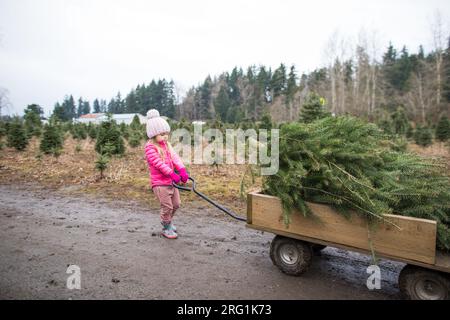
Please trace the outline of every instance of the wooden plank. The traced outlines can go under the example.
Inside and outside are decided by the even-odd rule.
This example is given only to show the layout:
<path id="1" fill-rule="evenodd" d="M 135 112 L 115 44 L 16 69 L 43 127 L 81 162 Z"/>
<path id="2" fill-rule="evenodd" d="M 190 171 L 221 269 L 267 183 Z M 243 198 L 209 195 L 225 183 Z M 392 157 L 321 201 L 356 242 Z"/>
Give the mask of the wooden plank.
<path id="1" fill-rule="evenodd" d="M 281 202 L 279 198 L 255 193 L 251 193 L 251 220 L 253 225 L 316 239 L 370 251 L 371 245 L 376 253 L 430 264 L 435 264 L 436 244 L 436 221 L 394 215 L 388 215 L 384 216 L 391 223 L 381 222 L 369 229 L 366 219 L 353 213 L 349 220 L 344 217 L 329 206 L 315 203 L 307 203 L 315 214 L 315 218 L 305 217 L 297 211 L 292 212 L 290 225 L 286 226 L 283 221 Z"/>
<path id="2" fill-rule="evenodd" d="M 247 196 L 247 223 L 250 224 L 252 223 L 252 198 L 253 194 L 252 193 L 248 193 Z"/>

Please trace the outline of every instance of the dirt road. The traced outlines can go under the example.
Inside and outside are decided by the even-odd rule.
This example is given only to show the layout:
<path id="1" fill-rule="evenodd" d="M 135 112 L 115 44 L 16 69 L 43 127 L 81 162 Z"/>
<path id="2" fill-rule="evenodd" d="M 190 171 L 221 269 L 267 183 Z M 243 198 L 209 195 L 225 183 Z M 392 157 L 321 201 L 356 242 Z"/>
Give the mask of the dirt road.
<path id="1" fill-rule="evenodd" d="M 168 240 L 159 236 L 159 214 L 157 208 L 149 209 L 138 203 L 113 201 L 85 196 L 73 196 L 61 191 L 42 190 L 38 185 L 0 185 L 0 299 L 401 299 L 396 280 L 403 264 L 382 260 L 380 264 L 382 281 L 380 290 L 371 291 L 365 286 L 368 275 L 365 270 L 371 263 L 370 257 L 333 248 L 326 248 L 320 256 L 315 256 L 310 270 L 301 277 L 291 277 L 280 272 L 272 263 L 269 257 L 269 248 L 273 235 L 246 228 L 244 223 L 232 220 L 205 202 L 182 207 L 177 213 L 176 223 L 180 237 L 176 240 Z M 68 290 L 66 283 L 69 276 L 66 272 L 69 265 L 79 265 L 81 273 L 81 289 Z"/>

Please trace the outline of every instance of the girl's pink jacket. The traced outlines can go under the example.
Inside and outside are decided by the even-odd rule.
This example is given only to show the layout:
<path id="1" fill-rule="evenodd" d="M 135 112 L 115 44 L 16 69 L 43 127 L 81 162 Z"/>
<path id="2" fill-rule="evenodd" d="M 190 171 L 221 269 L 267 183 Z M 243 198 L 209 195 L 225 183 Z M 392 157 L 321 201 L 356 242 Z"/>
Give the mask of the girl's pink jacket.
<path id="1" fill-rule="evenodd" d="M 145 147 L 145 153 L 150 173 L 151 187 L 166 185 L 172 185 L 172 180 L 170 176 L 174 171 L 175 168 L 178 171 L 185 167 L 181 159 L 175 152 L 171 153 L 168 149 L 166 143 L 163 141 L 159 143 L 161 147 L 165 153 L 165 159 L 163 160 L 160 155 L 155 145 L 148 140 Z"/>

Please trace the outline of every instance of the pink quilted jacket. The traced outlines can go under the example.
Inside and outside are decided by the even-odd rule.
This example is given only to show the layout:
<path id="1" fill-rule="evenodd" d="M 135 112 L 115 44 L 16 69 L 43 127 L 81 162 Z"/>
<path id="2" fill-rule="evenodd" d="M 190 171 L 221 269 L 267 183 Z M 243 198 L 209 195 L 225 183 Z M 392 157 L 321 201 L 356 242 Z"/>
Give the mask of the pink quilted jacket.
<path id="1" fill-rule="evenodd" d="M 159 143 L 161 147 L 165 153 L 165 159 L 164 162 L 160 155 L 156 146 L 152 142 L 148 141 L 145 147 L 145 153 L 150 173 L 151 187 L 159 186 L 164 185 L 172 185 L 172 180 L 170 174 L 174 172 L 174 168 L 178 171 L 184 167 L 183 163 L 179 156 L 175 153 L 170 153 L 165 142 L 161 142 Z"/>

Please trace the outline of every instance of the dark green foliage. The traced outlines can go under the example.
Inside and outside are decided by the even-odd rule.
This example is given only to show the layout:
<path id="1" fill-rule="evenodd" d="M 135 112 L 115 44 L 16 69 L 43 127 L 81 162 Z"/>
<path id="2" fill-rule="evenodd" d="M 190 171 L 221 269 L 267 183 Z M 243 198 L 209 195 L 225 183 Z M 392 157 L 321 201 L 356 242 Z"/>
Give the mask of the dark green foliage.
<path id="1" fill-rule="evenodd" d="M 87 101 L 83 101 L 82 97 L 80 97 L 78 101 L 77 117 L 79 117 L 82 115 L 89 114 L 90 112 L 90 103 Z"/>
<path id="2" fill-rule="evenodd" d="M 65 97 L 63 103 L 59 105 L 59 102 L 56 103 L 54 108 L 53 115 L 57 117 L 59 120 L 64 121 L 70 121 L 75 118 L 77 117 L 77 112 L 75 104 L 75 101 L 72 95 Z"/>
<path id="3" fill-rule="evenodd" d="M 71 133 L 73 138 L 78 140 L 82 140 L 86 139 L 88 134 L 86 125 L 82 123 L 76 123 L 75 125 L 74 123 L 71 129 Z"/>
<path id="4" fill-rule="evenodd" d="M 391 135 L 394 133 L 393 124 L 391 120 L 391 119 L 384 117 L 380 119 L 379 120 L 377 123 L 378 127 L 383 130 L 383 132 L 389 135 Z"/>
<path id="5" fill-rule="evenodd" d="M 218 95 L 215 100 L 214 103 L 215 110 L 216 114 L 222 121 L 226 121 L 227 119 L 227 113 L 230 107 L 231 107 L 231 103 L 228 92 L 225 86 L 221 85 Z"/>
<path id="6" fill-rule="evenodd" d="M 141 129 L 141 125 L 140 120 L 138 115 L 135 115 L 133 118 L 132 122 L 130 123 L 130 127 L 131 129 L 140 131 Z"/>
<path id="7" fill-rule="evenodd" d="M 44 126 L 44 130 L 40 144 L 40 151 L 46 154 L 52 154 L 57 157 L 63 147 L 63 141 L 64 143 L 63 135 L 62 131 L 57 122 L 55 118 L 54 118 L 49 121 L 49 123 Z"/>
<path id="8" fill-rule="evenodd" d="M 40 117 L 43 112 L 42 108 L 38 105 L 34 104 L 30 105 L 28 105 L 28 106 L 24 111 L 24 121 L 25 131 L 28 138 L 30 138 L 33 136 L 40 136 L 42 132 L 41 130 L 42 126 L 41 122 Z"/>
<path id="9" fill-rule="evenodd" d="M 438 248 L 450 251 L 450 181 L 443 166 L 415 155 L 400 151 L 394 151 L 401 145 L 392 143 L 377 126 L 352 117 L 328 117 L 308 124 L 296 123 L 282 125 L 280 132 L 280 166 L 277 174 L 264 178 L 264 192 L 279 197 L 283 205 L 285 221 L 289 224 L 291 211 L 294 207 L 306 216 L 312 214 L 305 201 L 317 202 L 331 205 L 345 215 L 350 209 L 365 217 L 371 222 L 383 221 L 383 215 L 390 213 L 434 220 L 438 221 Z"/>
<path id="10" fill-rule="evenodd" d="M 124 142 L 122 138 L 120 130 L 115 121 L 110 118 L 106 121 L 103 121 L 100 126 L 98 130 L 98 134 L 96 143 L 95 148 L 96 152 L 103 154 L 106 152 L 105 147 L 108 143 L 112 146 L 112 150 L 108 151 L 112 154 L 116 154 L 120 155 L 124 154 L 125 150 Z"/>
<path id="11" fill-rule="evenodd" d="M 98 99 L 95 99 L 93 103 L 93 112 L 95 113 L 99 113 L 101 112 L 101 108 L 100 103 Z"/>
<path id="12" fill-rule="evenodd" d="M 89 123 L 87 129 L 87 131 L 89 136 L 92 140 L 96 139 L 97 135 L 97 126 L 94 124 L 93 123 Z"/>
<path id="13" fill-rule="evenodd" d="M 5 135 L 6 137 L 7 131 L 6 126 L 4 122 L 0 121 L 0 139 L 2 139 Z"/>
<path id="14" fill-rule="evenodd" d="M 400 135 L 406 135 L 407 132 L 409 127 L 409 122 L 406 114 L 404 108 L 400 107 L 398 107 L 396 111 L 391 115 L 392 121 L 392 127 L 393 133 Z"/>
<path id="15" fill-rule="evenodd" d="M 329 116 L 329 113 L 325 111 L 324 102 L 325 100 L 315 93 L 311 93 L 303 105 L 301 111 L 301 121 L 307 123 Z"/>
<path id="16" fill-rule="evenodd" d="M 414 129 L 412 125 L 410 124 L 412 123 L 408 123 L 408 128 L 406 134 L 406 138 L 408 139 L 412 139 L 414 135 Z"/>
<path id="17" fill-rule="evenodd" d="M 436 139 L 443 142 L 449 140 L 450 138 L 450 121 L 447 116 L 442 116 L 440 119 L 436 128 L 435 135 Z"/>
<path id="18" fill-rule="evenodd" d="M 103 173 L 107 168 L 108 164 L 110 160 L 109 156 L 105 153 L 106 154 L 98 154 L 97 160 L 95 162 L 95 168 L 100 171 L 100 179 L 103 179 Z"/>
<path id="19" fill-rule="evenodd" d="M 142 136 L 140 132 L 135 130 L 130 130 L 130 132 L 128 140 L 129 145 L 134 148 L 138 147 L 141 144 Z"/>
<path id="20" fill-rule="evenodd" d="M 266 113 L 265 113 L 261 119 L 261 122 L 259 126 L 259 129 L 267 129 L 269 131 L 271 130 L 273 126 L 272 121 L 270 114 Z"/>
<path id="21" fill-rule="evenodd" d="M 27 146 L 29 141 L 24 127 L 21 122 L 17 119 L 10 124 L 7 136 L 7 143 L 8 147 L 12 147 L 19 151 L 23 151 Z"/>
<path id="22" fill-rule="evenodd" d="M 127 140 L 128 136 L 128 132 L 127 134 L 128 129 L 127 125 L 123 122 L 121 123 L 120 123 L 119 127 L 121 135 L 125 137 Z"/>
<path id="23" fill-rule="evenodd" d="M 286 93 L 287 86 L 287 82 L 286 69 L 285 65 L 283 63 L 274 71 L 271 83 L 271 87 L 273 91 L 274 97 L 281 95 Z"/>
<path id="24" fill-rule="evenodd" d="M 431 145 L 433 137 L 431 129 L 427 127 L 423 126 L 418 126 L 414 134 L 414 139 L 416 143 L 417 144 L 425 147 Z"/>

